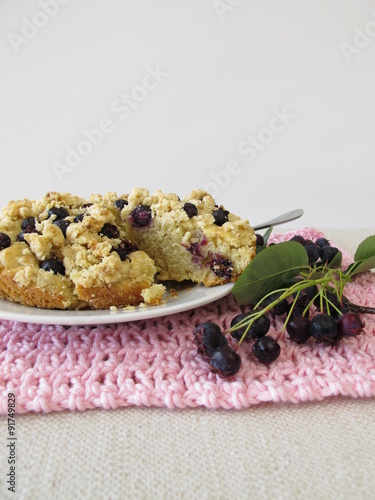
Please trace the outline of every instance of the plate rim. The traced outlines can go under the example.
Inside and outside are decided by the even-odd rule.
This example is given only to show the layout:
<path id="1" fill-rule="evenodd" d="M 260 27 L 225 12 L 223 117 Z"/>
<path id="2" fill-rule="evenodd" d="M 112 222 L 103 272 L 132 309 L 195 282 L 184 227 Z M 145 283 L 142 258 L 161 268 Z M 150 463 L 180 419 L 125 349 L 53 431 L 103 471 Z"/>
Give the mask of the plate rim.
<path id="1" fill-rule="evenodd" d="M 219 285 L 212 287 L 204 287 L 204 285 L 194 285 L 189 288 L 178 292 L 176 297 L 171 296 L 166 298 L 165 302 L 156 306 L 138 306 L 134 309 L 125 310 L 121 308 L 114 310 L 107 309 L 78 311 L 64 310 L 40 309 L 30 306 L 26 306 L 12 302 L 0 299 L 0 321 L 12 321 L 24 323 L 70 326 L 93 325 L 99 325 L 117 323 L 125 323 L 129 322 L 155 318 L 175 314 L 206 305 L 220 299 L 229 294 L 235 283 L 228 283 L 223 285 Z M 190 293 L 194 294 L 193 290 L 199 287 L 206 292 L 200 297 L 192 296 L 192 300 L 185 300 L 185 295 Z M 183 294 L 182 298 L 179 297 Z"/>

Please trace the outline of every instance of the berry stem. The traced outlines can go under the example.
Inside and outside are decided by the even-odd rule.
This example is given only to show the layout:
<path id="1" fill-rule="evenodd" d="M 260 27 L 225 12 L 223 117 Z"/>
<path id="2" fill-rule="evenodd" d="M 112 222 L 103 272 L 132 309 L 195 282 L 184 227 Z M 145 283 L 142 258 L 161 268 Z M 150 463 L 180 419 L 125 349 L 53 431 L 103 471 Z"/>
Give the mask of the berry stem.
<path id="1" fill-rule="evenodd" d="M 370 314 L 375 314 L 375 308 L 373 307 L 364 306 L 352 303 L 352 302 L 343 295 L 342 298 L 344 303 L 347 307 L 351 307 L 361 313 Z"/>
<path id="2" fill-rule="evenodd" d="M 280 332 L 276 339 L 276 341 L 278 341 L 282 335 L 292 314 L 294 308 L 299 296 L 301 292 L 302 291 L 298 291 L 294 300 L 290 308 L 284 323 Z"/>

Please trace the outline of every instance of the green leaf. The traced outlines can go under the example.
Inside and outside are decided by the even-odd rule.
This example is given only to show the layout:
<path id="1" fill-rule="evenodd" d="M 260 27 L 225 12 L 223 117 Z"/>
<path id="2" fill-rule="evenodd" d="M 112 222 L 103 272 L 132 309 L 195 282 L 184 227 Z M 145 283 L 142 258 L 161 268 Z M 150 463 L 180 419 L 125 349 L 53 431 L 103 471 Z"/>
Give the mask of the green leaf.
<path id="1" fill-rule="evenodd" d="M 264 242 L 264 246 L 266 246 L 268 242 L 268 240 L 273 230 L 273 226 L 271 225 L 267 230 L 263 236 Z"/>
<path id="2" fill-rule="evenodd" d="M 322 271 L 323 267 L 319 267 L 310 274 L 309 275 L 309 279 L 311 280 L 315 280 L 320 279 L 325 276 L 326 273 Z"/>
<path id="3" fill-rule="evenodd" d="M 354 262 L 348 269 L 348 273 L 350 276 L 375 268 L 375 235 L 373 235 L 368 237 L 360 243 L 358 247 L 354 256 Z"/>
<path id="4" fill-rule="evenodd" d="M 359 273 L 370 270 L 374 268 L 375 268 L 375 256 L 356 262 L 350 266 L 348 274 L 350 275 L 348 276 L 352 276 Z"/>
<path id="5" fill-rule="evenodd" d="M 275 290 L 282 288 L 296 276 L 298 275 L 303 268 L 308 267 L 308 258 L 306 250 L 299 242 L 287 241 L 266 248 L 251 261 L 233 287 L 232 292 L 237 302 L 242 305 L 247 304 L 254 304 L 265 295 Z"/>
<path id="6" fill-rule="evenodd" d="M 263 236 L 263 241 L 264 241 L 263 245 L 256 245 L 256 254 L 258 254 L 266 248 L 268 241 L 270 235 L 271 235 L 273 228 L 273 226 L 270 226 L 267 230 Z"/>
<path id="7" fill-rule="evenodd" d="M 338 268 L 341 266 L 342 260 L 342 252 L 340 251 L 338 252 L 337 252 L 331 261 L 327 265 L 327 267 L 331 269 Z"/>
<path id="8" fill-rule="evenodd" d="M 369 258 L 375 257 L 375 235 L 373 235 L 368 237 L 360 243 L 358 247 L 354 256 L 354 258 L 355 262 L 362 261 Z"/>

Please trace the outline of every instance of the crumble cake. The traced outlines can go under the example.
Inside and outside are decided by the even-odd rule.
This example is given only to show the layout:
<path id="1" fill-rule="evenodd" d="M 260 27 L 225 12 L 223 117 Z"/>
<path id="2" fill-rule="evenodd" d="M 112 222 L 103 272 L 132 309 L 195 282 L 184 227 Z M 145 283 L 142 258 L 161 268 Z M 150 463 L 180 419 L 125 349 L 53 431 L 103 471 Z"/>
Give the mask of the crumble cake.
<path id="1" fill-rule="evenodd" d="M 128 195 L 109 194 L 93 195 L 87 200 L 74 195 L 51 192 L 36 201 L 25 199 L 11 202 L 0 213 L 0 297 L 31 306 L 62 309 L 104 309 L 144 303 L 154 305 L 161 302 L 166 287 L 160 282 L 169 280 L 180 281 L 189 280 L 209 286 L 219 285 L 236 280 L 255 254 L 255 235 L 248 221 L 234 215 L 215 203 L 214 199 L 206 191 L 196 190 L 182 200 L 175 194 L 163 194 L 160 190 L 151 195 L 147 189 L 136 188 Z"/>

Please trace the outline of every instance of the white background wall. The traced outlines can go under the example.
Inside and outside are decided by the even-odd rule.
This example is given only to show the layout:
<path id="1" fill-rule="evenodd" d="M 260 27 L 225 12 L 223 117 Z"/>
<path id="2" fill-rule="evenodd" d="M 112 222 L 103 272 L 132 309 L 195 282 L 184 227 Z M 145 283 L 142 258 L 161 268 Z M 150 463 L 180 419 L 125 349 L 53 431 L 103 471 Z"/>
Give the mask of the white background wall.
<path id="1" fill-rule="evenodd" d="M 81 195 L 110 190 L 125 194 L 135 185 L 179 193 L 181 197 L 194 188 L 209 187 L 219 203 L 256 223 L 293 208 L 303 207 L 306 215 L 297 224 L 325 227 L 374 227 L 375 91 L 375 1 L 361 0 L 256 0 L 132 0 L 0 0 L 0 101 L 1 167 L 0 200 L 3 206 L 11 198 L 38 197 L 51 190 L 68 191 Z M 97 128 L 107 126 L 100 145 L 90 146 L 82 131 Z M 69 147 L 83 154 L 69 165 L 66 156 Z M 145 78 L 149 69 L 161 72 L 159 80 Z M 255 146 L 245 145 L 249 137 L 255 137 Z M 121 94 L 130 104 L 120 106 Z M 284 113 L 284 122 L 275 116 Z M 54 170 L 58 162 L 60 175 Z"/>

